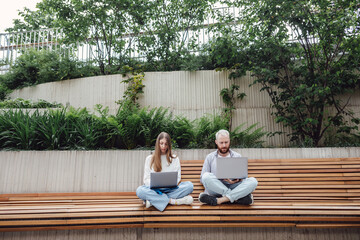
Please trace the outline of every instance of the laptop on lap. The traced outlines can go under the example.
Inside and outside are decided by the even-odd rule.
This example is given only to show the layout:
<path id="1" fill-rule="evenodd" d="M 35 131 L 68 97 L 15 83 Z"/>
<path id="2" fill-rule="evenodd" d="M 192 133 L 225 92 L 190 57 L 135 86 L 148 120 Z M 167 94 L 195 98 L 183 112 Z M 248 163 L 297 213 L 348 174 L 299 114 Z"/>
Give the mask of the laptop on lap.
<path id="1" fill-rule="evenodd" d="M 219 179 L 243 179 L 248 177 L 248 158 L 246 157 L 225 157 L 223 158 L 217 158 L 216 161 L 216 177 Z"/>
<path id="2" fill-rule="evenodd" d="M 150 175 L 150 188 L 172 188 L 177 186 L 177 184 L 178 172 L 176 171 L 172 172 L 151 172 Z"/>

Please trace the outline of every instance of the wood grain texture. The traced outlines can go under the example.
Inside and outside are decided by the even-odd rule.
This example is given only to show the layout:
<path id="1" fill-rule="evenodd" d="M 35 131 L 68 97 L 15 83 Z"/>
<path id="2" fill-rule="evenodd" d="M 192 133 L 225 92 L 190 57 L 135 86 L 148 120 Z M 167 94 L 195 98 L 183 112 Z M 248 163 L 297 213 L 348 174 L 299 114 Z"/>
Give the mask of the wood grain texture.
<path id="1" fill-rule="evenodd" d="M 192 194 L 195 200 L 191 206 L 175 206 L 169 205 L 164 212 L 159 212 L 153 207 L 146 209 L 141 201 L 134 192 L 92 192 L 0 194 L 0 232 L 81 229 L 118 228 L 203 228 L 224 227 L 228 228 L 253 227 L 267 227 L 282 228 L 286 227 L 309 228 L 355 228 L 360 227 L 360 158 L 319 158 L 315 160 L 304 159 L 250 159 L 249 166 L 253 171 L 272 171 L 272 173 L 256 173 L 259 184 L 254 193 L 255 203 L 250 206 L 245 206 L 233 204 L 226 204 L 215 206 L 204 205 L 198 202 L 197 197 L 204 189 L 199 180 L 203 160 L 182 160 L 182 181 L 193 181 L 195 190 Z M 299 173 L 300 169 L 305 172 Z"/>

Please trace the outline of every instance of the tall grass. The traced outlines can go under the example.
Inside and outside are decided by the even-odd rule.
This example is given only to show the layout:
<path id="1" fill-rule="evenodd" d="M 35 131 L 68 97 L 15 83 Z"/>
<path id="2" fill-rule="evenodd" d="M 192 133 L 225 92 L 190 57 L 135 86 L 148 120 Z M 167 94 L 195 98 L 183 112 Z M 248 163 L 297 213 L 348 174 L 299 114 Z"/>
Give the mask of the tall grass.
<path id="1" fill-rule="evenodd" d="M 66 118 L 66 109 L 65 108 L 57 110 L 50 110 L 45 112 L 40 115 L 38 111 L 34 112 L 37 114 L 31 117 L 33 121 L 35 133 L 34 132 L 35 139 L 34 137 L 35 143 L 34 149 L 44 149 L 51 150 L 60 149 L 64 149 L 68 148 L 69 144 L 69 135 L 67 127 L 68 122 Z"/>
<path id="2" fill-rule="evenodd" d="M 10 110 L 3 112 L 0 116 L 0 140 L 1 148 L 6 149 L 22 149 L 27 150 L 36 149 L 34 144 L 35 140 L 36 124 L 35 126 L 34 121 L 37 117 L 39 115 L 37 111 L 32 115 L 28 112 L 24 112 L 19 110 Z"/>
<path id="3" fill-rule="evenodd" d="M 150 148 L 154 146 L 156 138 L 160 132 L 165 131 L 171 135 L 174 147 L 185 148 L 215 148 L 215 134 L 218 130 L 227 128 L 227 120 L 218 115 L 207 115 L 193 121 L 181 116 L 174 116 L 166 108 L 141 108 L 125 103 L 119 109 L 116 115 L 110 115 L 108 109 L 97 104 L 95 113 L 91 113 L 86 109 L 63 108 L 31 113 L 27 111 L 16 110 L 5 110 L 0 112 L 0 149 L 48 150 L 81 149 L 119 149 Z M 248 147 L 261 147 L 263 143 L 261 139 L 266 133 L 255 124 L 242 130 L 242 124 L 231 133 L 233 146 Z"/>

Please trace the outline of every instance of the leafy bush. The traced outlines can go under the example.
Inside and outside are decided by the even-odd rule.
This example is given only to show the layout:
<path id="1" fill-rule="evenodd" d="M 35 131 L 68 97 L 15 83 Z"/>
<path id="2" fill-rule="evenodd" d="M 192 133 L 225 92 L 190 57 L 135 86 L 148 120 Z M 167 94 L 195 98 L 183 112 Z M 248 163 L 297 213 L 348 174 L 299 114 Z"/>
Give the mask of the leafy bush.
<path id="1" fill-rule="evenodd" d="M 231 133 L 231 145 L 234 147 L 246 148 L 251 147 L 262 147 L 264 142 L 264 141 L 260 140 L 261 138 L 267 134 L 268 133 L 263 131 L 263 127 L 254 129 L 259 124 L 253 124 L 246 128 L 245 130 L 241 131 L 239 130 L 246 124 L 241 124 L 241 125 L 235 128 Z"/>
<path id="2" fill-rule="evenodd" d="M 190 54 L 188 54 L 178 59 L 179 70 L 191 71 L 200 70 L 209 70 L 214 69 L 214 65 L 212 63 L 210 58 L 207 53 L 208 52 L 202 53 L 201 51 L 200 55 Z"/>
<path id="3" fill-rule="evenodd" d="M 192 145 L 196 145 L 195 142 L 195 135 L 194 124 L 188 119 L 186 117 L 176 116 L 173 120 L 171 126 L 172 126 L 168 131 L 171 136 L 174 143 L 177 147 L 182 148 L 186 148 L 191 146 Z"/>
<path id="4" fill-rule="evenodd" d="M 82 77 L 98 75 L 97 70 L 88 63 L 85 64 L 66 54 L 62 54 L 56 51 L 29 49 L 16 59 L 14 64 L 8 73 L 1 77 L 2 83 L 4 85 L 9 89 L 13 89 L 49 82 Z"/>
<path id="5" fill-rule="evenodd" d="M 154 145 L 157 136 L 160 132 L 165 131 L 169 128 L 169 123 L 172 115 L 168 114 L 168 110 L 161 107 L 159 108 L 154 108 L 149 110 L 146 108 L 141 109 L 130 102 L 125 102 L 119 109 L 116 118 L 117 120 L 123 127 L 121 135 L 122 143 L 127 149 L 131 149 L 140 146 L 150 147 Z"/>
<path id="6" fill-rule="evenodd" d="M 328 147 L 360 147 L 360 131 L 352 131 L 347 133 L 341 132 L 335 132 L 334 129 L 331 129 L 325 138 L 324 145 Z"/>
<path id="7" fill-rule="evenodd" d="M 44 100 L 39 100 L 35 102 L 34 102 L 30 100 L 25 100 L 21 98 L 15 98 L 17 99 L 12 99 L 1 102 L 0 103 L 0 108 L 44 108 L 58 108 L 63 107 L 63 105 L 58 103 L 51 103 Z"/>
<path id="8" fill-rule="evenodd" d="M 34 138 L 34 148 L 38 150 L 47 149 L 45 150 L 65 149 L 69 147 L 69 140 L 71 135 L 68 130 L 68 122 L 66 118 L 66 109 L 62 108 L 64 109 L 50 110 L 41 114 L 37 113 L 31 117 L 35 129 Z"/>
<path id="9" fill-rule="evenodd" d="M 48 150 L 81 149 L 110 149 L 114 148 L 131 149 L 142 147 L 150 148 L 154 146 L 157 137 L 160 132 L 165 131 L 171 135 L 174 147 L 205 148 L 215 148 L 214 140 L 216 131 L 227 127 L 227 120 L 218 115 L 207 115 L 199 119 L 192 121 L 184 117 L 174 116 L 163 108 L 140 108 L 133 104 L 124 104 L 119 109 L 118 113 L 114 116 L 108 113 L 108 108 L 104 108 L 100 105 L 96 105 L 96 113 L 90 113 L 86 108 L 80 109 L 68 108 L 52 109 L 42 112 L 38 110 L 32 113 L 21 110 L 4 110 L 0 112 L 0 149 Z M 242 125 L 232 133 L 232 140 L 236 146 L 249 147 L 259 147 L 263 144 L 259 139 L 266 134 L 261 128 L 255 129 L 255 124 L 240 132 Z"/>
<path id="10" fill-rule="evenodd" d="M 36 124 L 33 123 L 37 118 L 39 112 L 35 112 L 32 116 L 29 112 L 25 112 L 18 110 L 10 110 L 0 113 L 0 143 L 2 149 L 21 149 L 28 150 L 37 149 L 34 143 L 35 139 Z"/>
<path id="11" fill-rule="evenodd" d="M 230 68 L 236 64 L 240 62 L 242 54 L 240 54 L 240 49 L 236 40 L 231 34 L 228 33 L 223 36 L 215 38 L 208 43 L 205 47 L 205 51 L 208 53 L 211 64 L 214 68 L 225 68 L 223 67 Z"/>
<path id="12" fill-rule="evenodd" d="M 215 148 L 216 146 L 214 141 L 215 139 L 215 134 L 218 130 L 223 129 L 227 129 L 228 127 L 227 119 L 223 118 L 219 115 L 206 115 L 194 121 L 195 128 L 194 126 L 195 132 L 195 142 L 198 147 L 203 148 Z"/>
<path id="13" fill-rule="evenodd" d="M 1 80 L 3 77 L 4 76 L 0 75 L 0 101 L 4 100 L 9 93 L 10 93 L 10 91 L 3 83 L 2 85 L 2 80 Z"/>

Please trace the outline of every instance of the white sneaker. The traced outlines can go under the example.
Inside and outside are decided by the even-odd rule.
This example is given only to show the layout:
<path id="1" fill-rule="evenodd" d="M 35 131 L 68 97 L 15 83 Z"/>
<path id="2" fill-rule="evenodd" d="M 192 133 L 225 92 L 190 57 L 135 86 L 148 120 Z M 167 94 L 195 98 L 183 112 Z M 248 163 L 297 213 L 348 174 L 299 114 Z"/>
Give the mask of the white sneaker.
<path id="1" fill-rule="evenodd" d="M 176 205 L 191 205 L 193 202 L 193 197 L 189 195 L 182 198 L 178 199 L 176 199 Z"/>
<path id="2" fill-rule="evenodd" d="M 149 208 L 153 205 L 149 202 L 151 201 L 146 200 L 145 205 L 146 208 Z"/>

